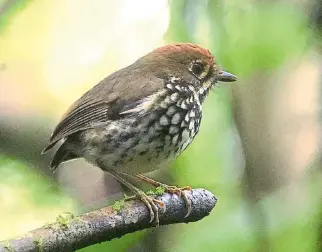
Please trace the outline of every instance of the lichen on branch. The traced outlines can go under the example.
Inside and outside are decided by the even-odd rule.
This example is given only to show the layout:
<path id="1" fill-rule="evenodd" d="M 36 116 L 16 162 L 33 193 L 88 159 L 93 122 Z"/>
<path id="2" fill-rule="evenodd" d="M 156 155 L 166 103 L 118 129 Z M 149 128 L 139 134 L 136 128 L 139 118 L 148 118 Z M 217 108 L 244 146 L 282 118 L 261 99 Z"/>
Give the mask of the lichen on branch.
<path id="1" fill-rule="evenodd" d="M 122 201 L 122 205 L 118 206 L 116 211 L 114 206 L 105 207 L 94 211 L 83 214 L 77 217 L 70 213 L 58 216 L 56 222 L 44 226 L 29 232 L 22 236 L 0 242 L 0 252 L 11 251 L 23 251 L 27 252 L 40 251 L 72 251 L 101 242 L 108 241 L 126 234 L 152 227 L 154 223 L 149 223 L 150 218 L 149 213 L 145 205 L 140 200 L 132 200 L 130 201 Z M 187 197 L 191 200 L 192 210 L 190 215 L 185 219 L 186 207 L 183 199 L 174 194 L 166 193 L 156 198 L 164 202 L 166 208 L 165 212 L 160 211 L 160 225 L 165 225 L 177 223 L 185 223 L 198 221 L 208 215 L 214 207 L 217 201 L 213 194 L 203 189 L 194 189 L 187 192 Z"/>

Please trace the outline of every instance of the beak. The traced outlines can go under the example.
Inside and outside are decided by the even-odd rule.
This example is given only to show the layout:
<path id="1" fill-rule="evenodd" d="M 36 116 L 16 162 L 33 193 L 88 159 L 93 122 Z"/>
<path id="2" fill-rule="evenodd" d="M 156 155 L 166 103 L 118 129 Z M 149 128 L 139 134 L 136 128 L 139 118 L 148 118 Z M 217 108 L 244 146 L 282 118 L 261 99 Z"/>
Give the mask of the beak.
<path id="1" fill-rule="evenodd" d="M 238 78 L 234 75 L 230 73 L 223 71 L 222 70 L 219 74 L 218 79 L 218 81 L 223 82 L 233 82 L 238 80 Z"/>

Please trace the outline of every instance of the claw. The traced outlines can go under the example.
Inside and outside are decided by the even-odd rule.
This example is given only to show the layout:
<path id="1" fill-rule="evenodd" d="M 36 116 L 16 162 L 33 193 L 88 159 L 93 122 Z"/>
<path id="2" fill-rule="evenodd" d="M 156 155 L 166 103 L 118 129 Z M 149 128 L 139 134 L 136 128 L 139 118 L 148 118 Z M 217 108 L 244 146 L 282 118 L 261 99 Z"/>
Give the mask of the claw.
<path id="1" fill-rule="evenodd" d="M 163 208 L 165 207 L 165 205 L 163 201 L 155 199 L 156 198 L 152 198 L 152 199 L 155 203 L 159 204 L 160 207 Z"/>
<path id="2" fill-rule="evenodd" d="M 176 194 L 184 200 L 187 210 L 187 214 L 183 217 L 186 218 L 190 215 L 191 211 L 191 202 L 188 198 L 185 191 L 190 191 L 193 189 L 189 186 L 187 186 L 180 188 L 179 188 L 175 186 L 165 186 L 165 191 L 166 191 L 171 194 Z"/>
<path id="3" fill-rule="evenodd" d="M 145 195 L 140 195 L 140 199 L 147 207 L 150 215 L 150 219 L 149 223 L 151 223 L 154 219 L 155 221 L 157 226 L 159 225 L 158 210 L 157 206 L 155 204 L 151 198 L 147 196 L 146 198 Z"/>
<path id="4" fill-rule="evenodd" d="M 156 198 L 152 198 L 154 202 L 158 204 L 162 209 L 162 213 L 164 213 L 166 210 L 166 206 L 163 201 L 155 199 Z"/>
<path id="5" fill-rule="evenodd" d="M 159 226 L 159 215 L 158 210 L 159 210 L 156 204 L 154 203 L 158 203 L 161 207 L 165 206 L 163 202 L 147 195 L 143 191 L 136 187 L 123 176 L 128 174 L 119 173 L 114 170 L 109 170 L 109 173 L 114 176 L 117 180 L 131 190 L 135 194 L 136 198 L 138 198 L 147 206 L 150 216 L 150 224 L 153 220 L 154 221 L 156 226 Z M 133 197 L 125 197 L 125 200 L 129 200 L 135 198 Z"/>
<path id="6" fill-rule="evenodd" d="M 143 192 L 142 193 L 129 197 L 125 198 L 126 201 L 130 200 L 137 199 L 141 200 L 147 207 L 150 215 L 150 219 L 149 223 L 151 223 L 154 221 L 156 226 L 159 226 L 159 215 L 158 211 L 159 209 L 157 205 L 155 204 L 158 204 L 161 208 L 165 209 L 165 203 L 160 200 L 159 200 L 147 195 Z"/>
<path id="7" fill-rule="evenodd" d="M 141 174 L 137 174 L 135 177 L 143 181 L 156 187 L 160 187 L 164 188 L 164 191 L 169 193 L 172 194 L 176 194 L 184 200 L 187 210 L 187 212 L 185 216 L 185 218 L 189 216 L 191 212 L 191 202 L 188 198 L 185 192 L 186 191 L 190 191 L 193 189 L 189 186 L 187 186 L 179 188 L 180 187 L 174 186 L 169 186 L 161 183 L 145 176 Z M 155 202 L 159 203 L 160 206 L 164 205 L 163 202 L 161 204 L 154 199 Z"/>
<path id="8" fill-rule="evenodd" d="M 187 212 L 185 216 L 183 217 L 186 218 L 191 214 L 191 202 L 188 198 L 185 192 L 186 191 L 182 191 L 182 197 L 185 202 L 187 210 Z"/>

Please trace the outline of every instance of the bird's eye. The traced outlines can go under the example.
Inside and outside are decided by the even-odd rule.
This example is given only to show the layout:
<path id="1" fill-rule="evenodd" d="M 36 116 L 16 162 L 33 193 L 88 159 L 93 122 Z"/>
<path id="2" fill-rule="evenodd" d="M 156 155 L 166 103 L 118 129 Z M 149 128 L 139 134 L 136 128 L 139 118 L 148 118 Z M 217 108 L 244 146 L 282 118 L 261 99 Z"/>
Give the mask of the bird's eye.
<path id="1" fill-rule="evenodd" d="M 192 73 L 197 77 L 199 77 L 203 72 L 204 68 L 202 64 L 198 62 L 197 62 L 193 63 L 193 64 L 191 68 Z"/>

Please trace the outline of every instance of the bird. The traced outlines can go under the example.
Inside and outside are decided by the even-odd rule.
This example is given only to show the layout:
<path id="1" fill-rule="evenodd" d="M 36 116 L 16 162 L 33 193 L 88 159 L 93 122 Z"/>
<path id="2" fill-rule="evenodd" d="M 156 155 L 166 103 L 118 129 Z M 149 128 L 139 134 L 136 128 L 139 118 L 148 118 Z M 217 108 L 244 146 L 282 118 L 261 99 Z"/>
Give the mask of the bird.
<path id="1" fill-rule="evenodd" d="M 236 76 L 221 69 L 217 64 L 215 58 L 209 50 L 193 43 L 176 43 L 162 46 L 151 51 L 130 65 L 109 75 L 73 103 L 63 116 L 51 135 L 48 146 L 43 150 L 42 154 L 54 147 L 58 142 L 62 142 L 52 159 L 50 166 L 55 171 L 60 164 L 73 159 L 83 158 L 88 162 L 110 174 L 118 181 L 133 192 L 135 196 L 146 205 L 150 215 L 150 221 L 159 226 L 159 207 L 165 207 L 162 201 L 158 200 L 144 192 L 132 183 L 131 179 L 135 178 L 157 187 L 162 186 L 166 192 L 179 194 L 184 200 L 187 208 L 186 218 L 191 213 L 191 204 L 186 195 L 186 190 L 191 190 L 191 186 L 181 187 L 167 185 L 149 178 L 145 174 L 168 166 L 173 161 L 190 145 L 198 133 L 202 117 L 202 105 L 211 90 L 216 87 L 218 82 L 233 82 L 237 80 Z"/>

